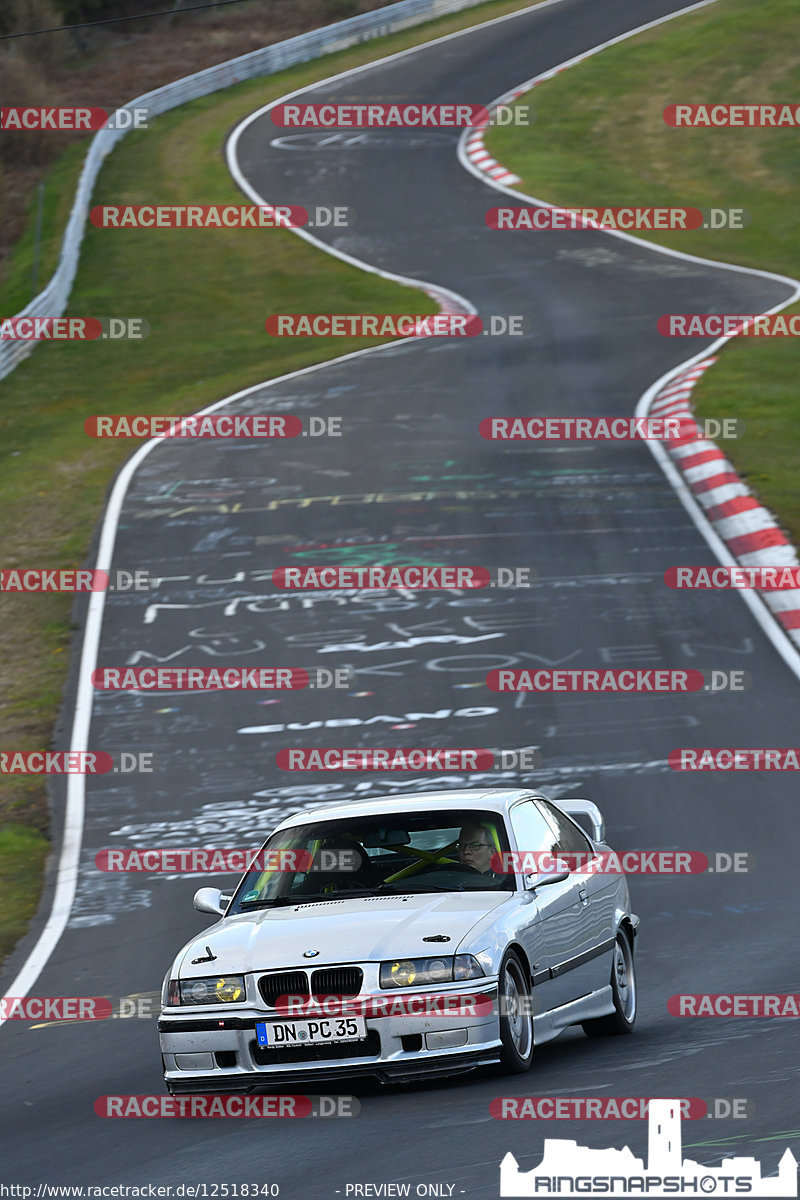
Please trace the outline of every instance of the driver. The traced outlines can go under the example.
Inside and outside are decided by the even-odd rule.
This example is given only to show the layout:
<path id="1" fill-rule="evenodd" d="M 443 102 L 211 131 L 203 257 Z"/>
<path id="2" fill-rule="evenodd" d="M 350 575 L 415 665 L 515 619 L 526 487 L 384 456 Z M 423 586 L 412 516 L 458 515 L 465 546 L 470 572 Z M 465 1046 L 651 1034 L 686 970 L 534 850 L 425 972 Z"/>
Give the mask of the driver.
<path id="1" fill-rule="evenodd" d="M 486 828 L 480 824 L 468 823 L 461 828 L 456 846 L 460 861 L 463 865 L 471 867 L 480 873 L 495 878 L 502 878 L 492 870 L 490 864 L 495 848 Z"/>

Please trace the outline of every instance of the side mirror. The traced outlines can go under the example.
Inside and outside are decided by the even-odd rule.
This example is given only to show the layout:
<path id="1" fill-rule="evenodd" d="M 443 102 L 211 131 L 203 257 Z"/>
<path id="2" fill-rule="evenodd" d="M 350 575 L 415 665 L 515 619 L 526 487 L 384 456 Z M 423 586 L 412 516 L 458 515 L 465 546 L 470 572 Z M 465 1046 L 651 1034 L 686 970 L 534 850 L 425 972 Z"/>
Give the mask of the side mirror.
<path id="1" fill-rule="evenodd" d="M 204 887 L 196 892 L 193 899 L 193 905 L 196 910 L 202 913 L 218 916 L 223 915 L 232 897 L 223 895 L 219 889 Z"/>
<path id="2" fill-rule="evenodd" d="M 546 886 L 562 882 L 568 879 L 571 873 L 565 862 L 561 860 L 557 860 L 558 868 L 550 871 L 543 871 L 536 874 L 530 874 L 525 876 L 525 887 L 529 890 L 534 890 L 540 887 Z"/>

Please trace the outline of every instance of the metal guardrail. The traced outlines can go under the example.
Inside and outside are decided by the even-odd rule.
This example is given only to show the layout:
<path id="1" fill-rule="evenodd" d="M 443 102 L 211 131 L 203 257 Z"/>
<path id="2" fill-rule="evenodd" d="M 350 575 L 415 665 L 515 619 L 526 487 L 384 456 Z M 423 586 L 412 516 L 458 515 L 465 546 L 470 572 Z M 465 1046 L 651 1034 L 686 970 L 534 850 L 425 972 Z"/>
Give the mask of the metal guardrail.
<path id="1" fill-rule="evenodd" d="M 125 109 L 146 108 L 153 117 L 192 100 L 252 78 L 273 74 L 299 63 L 454 12 L 475 6 L 483 0 L 399 0 L 393 4 L 296 36 L 205 69 L 139 96 L 121 107 Z M 46 286 L 16 317 L 59 317 L 65 312 L 77 269 L 92 192 L 104 159 L 129 129 L 101 129 L 93 138 L 85 159 L 63 240 L 57 268 Z M 34 340 L 2 340 L 0 344 L 0 379 L 9 374 L 39 344 Z"/>

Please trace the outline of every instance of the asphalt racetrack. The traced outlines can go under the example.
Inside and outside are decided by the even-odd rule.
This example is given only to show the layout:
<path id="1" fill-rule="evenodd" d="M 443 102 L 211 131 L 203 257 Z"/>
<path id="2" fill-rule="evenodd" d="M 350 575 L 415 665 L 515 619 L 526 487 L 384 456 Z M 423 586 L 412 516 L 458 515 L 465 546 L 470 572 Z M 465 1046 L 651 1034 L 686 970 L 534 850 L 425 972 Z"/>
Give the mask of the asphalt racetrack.
<path id="1" fill-rule="evenodd" d="M 101 873 L 93 861 L 107 846 L 256 846 L 284 814 L 351 794 L 503 783 L 535 785 L 553 797 L 584 796 L 602 807 L 613 847 L 748 852 L 750 873 L 631 878 L 632 904 L 641 917 L 639 1026 L 632 1037 L 589 1041 L 578 1029 L 541 1050 L 529 1075 L 508 1079 L 488 1070 L 435 1084 L 343 1087 L 362 1103 L 356 1120 L 110 1120 L 93 1113 L 98 1096 L 163 1091 L 155 1018 L 64 1024 L 10 1021 L 1 1029 L 3 1176 L 19 1184 L 277 1183 L 283 1200 L 333 1200 L 357 1184 L 442 1184 L 473 1200 L 498 1196 L 500 1159 L 510 1149 L 525 1170 L 539 1163 L 544 1136 L 646 1152 L 647 1122 L 495 1121 L 488 1106 L 497 1095 L 746 1098 L 748 1118 L 683 1123 L 684 1145 L 710 1166 L 726 1152 L 757 1156 L 770 1175 L 787 1144 L 797 1152 L 797 1023 L 783 1020 L 679 1020 L 666 1011 L 673 993 L 790 992 L 796 988 L 795 783 L 790 773 L 673 772 L 668 753 L 679 746 L 792 746 L 796 740 L 797 680 L 736 592 L 671 591 L 662 580 L 668 566 L 711 562 L 709 549 L 643 442 L 500 443 L 481 439 L 477 425 L 486 416 L 629 416 L 651 382 L 704 345 L 660 337 L 655 320 L 667 312 L 759 312 L 786 299 L 787 288 L 770 280 L 685 261 L 596 232 L 500 233 L 485 228 L 484 215 L 503 198 L 464 170 L 456 156 L 458 132 L 361 131 L 325 140 L 312 131 L 280 145 L 281 132 L 265 113 L 242 130 L 236 153 L 243 177 L 267 202 L 353 207 L 353 228 L 316 230 L 319 239 L 377 268 L 453 290 L 482 314 L 521 314 L 526 335 L 420 339 L 354 356 L 248 392 L 225 411 L 341 418 L 342 436 L 273 441 L 171 441 L 154 448 L 133 475 L 120 516 L 113 564 L 160 577 L 154 592 L 107 596 L 97 665 L 349 667 L 349 689 L 290 693 L 95 693 L 89 744 L 155 753 L 154 774 L 89 778 L 78 890 L 66 927 L 32 994 L 152 998 L 177 948 L 211 921 L 191 908 L 198 877 Z M 681 7 L 669 0 L 563 0 L 307 91 L 303 101 L 489 102 L 509 88 L 600 42 Z M 396 561 L 533 568 L 533 588 L 401 596 L 280 592 L 270 581 L 275 566 Z M 336 746 L 539 746 L 542 768 L 469 777 L 285 773 L 274 762 L 281 747 Z M 492 667 L 744 668 L 754 683 L 745 694 L 517 696 L 490 692 L 483 681 Z M 6 966 L 5 992 L 33 942 L 29 937 Z"/>

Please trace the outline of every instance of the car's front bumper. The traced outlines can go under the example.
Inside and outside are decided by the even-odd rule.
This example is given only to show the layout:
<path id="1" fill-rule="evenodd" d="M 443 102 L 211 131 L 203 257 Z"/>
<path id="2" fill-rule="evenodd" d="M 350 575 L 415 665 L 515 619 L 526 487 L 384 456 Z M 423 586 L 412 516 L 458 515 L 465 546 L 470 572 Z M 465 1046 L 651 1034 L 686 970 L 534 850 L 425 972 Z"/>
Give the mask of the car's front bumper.
<path id="1" fill-rule="evenodd" d="M 458 992 L 481 999 L 480 1013 L 366 1016 L 366 1041 L 267 1049 L 258 1046 L 255 1026 L 260 1022 L 280 1019 L 274 1010 L 249 1007 L 232 1015 L 217 1008 L 202 1013 L 185 1008 L 163 1009 L 158 1025 L 167 1088 L 173 1093 L 206 1092 L 255 1092 L 288 1082 L 307 1085 L 344 1078 L 371 1077 L 386 1082 L 467 1071 L 498 1060 L 500 1047 L 496 980 L 482 979 L 480 988 L 462 984 Z M 385 999 L 385 992 L 359 995 L 359 1001 L 368 998 Z"/>

